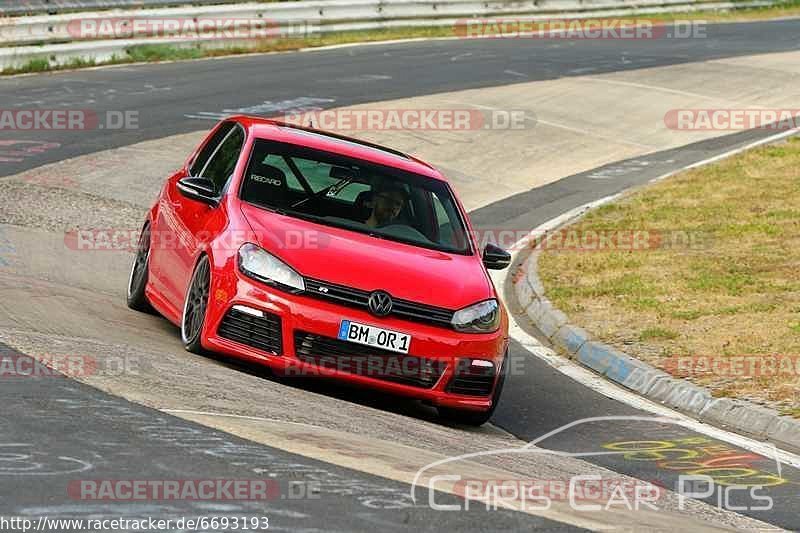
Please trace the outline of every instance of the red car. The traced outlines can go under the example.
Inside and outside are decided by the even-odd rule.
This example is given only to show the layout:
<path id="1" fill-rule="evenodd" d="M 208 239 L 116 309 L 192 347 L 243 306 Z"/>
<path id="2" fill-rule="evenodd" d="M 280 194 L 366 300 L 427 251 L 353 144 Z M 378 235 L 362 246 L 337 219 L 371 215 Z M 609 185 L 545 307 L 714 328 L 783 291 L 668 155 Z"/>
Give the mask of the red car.
<path id="1" fill-rule="evenodd" d="M 486 270 L 507 268 L 510 254 L 492 244 L 479 251 L 467 215 L 445 178 L 432 166 L 400 152 L 358 140 L 260 118 L 237 116 L 219 122 L 179 171 L 166 182 L 143 227 L 128 287 L 128 307 L 142 311 L 155 310 L 180 327 L 186 349 L 197 354 L 207 350 L 269 365 L 278 375 L 322 375 L 429 402 L 444 418 L 475 426 L 487 422 L 498 402 L 507 368 L 508 318 Z"/>

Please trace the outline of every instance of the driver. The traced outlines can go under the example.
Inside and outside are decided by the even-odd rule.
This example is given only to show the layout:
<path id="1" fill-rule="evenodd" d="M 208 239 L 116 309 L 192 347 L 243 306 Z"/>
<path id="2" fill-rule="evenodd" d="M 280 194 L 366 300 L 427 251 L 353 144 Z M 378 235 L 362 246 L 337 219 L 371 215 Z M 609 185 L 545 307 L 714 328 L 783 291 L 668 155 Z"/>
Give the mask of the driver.
<path id="1" fill-rule="evenodd" d="M 393 183 L 389 183 L 379 186 L 374 192 L 372 213 L 365 223 L 369 228 L 376 228 L 392 224 L 398 217 L 405 205 L 408 198 L 408 194 L 404 188 L 399 184 Z"/>

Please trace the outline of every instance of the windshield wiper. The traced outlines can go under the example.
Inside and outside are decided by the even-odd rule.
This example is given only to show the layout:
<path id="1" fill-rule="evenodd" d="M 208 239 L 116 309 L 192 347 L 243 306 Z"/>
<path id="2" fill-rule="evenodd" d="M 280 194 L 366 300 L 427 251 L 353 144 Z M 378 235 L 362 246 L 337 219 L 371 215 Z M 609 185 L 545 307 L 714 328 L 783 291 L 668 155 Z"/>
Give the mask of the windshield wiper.
<path id="1" fill-rule="evenodd" d="M 325 193 L 326 195 L 335 196 L 339 194 L 344 188 L 354 181 L 353 178 L 343 178 L 343 179 L 327 188 Z M 321 191 L 319 194 L 323 193 Z"/>
<path id="2" fill-rule="evenodd" d="M 280 215 L 298 218 L 316 222 L 325 221 L 324 217 L 319 216 L 294 210 L 290 208 L 280 207 L 273 206 L 256 202 L 256 205 L 262 208 Z"/>

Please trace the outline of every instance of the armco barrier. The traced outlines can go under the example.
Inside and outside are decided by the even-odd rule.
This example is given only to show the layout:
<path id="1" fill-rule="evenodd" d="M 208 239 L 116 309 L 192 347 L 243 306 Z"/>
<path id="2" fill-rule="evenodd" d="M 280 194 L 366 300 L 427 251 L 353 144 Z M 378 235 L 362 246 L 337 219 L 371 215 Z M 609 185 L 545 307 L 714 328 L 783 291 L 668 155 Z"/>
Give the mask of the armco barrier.
<path id="1" fill-rule="evenodd" d="M 537 0 L 530 1 L 404 0 L 302 0 L 290 2 L 231 4 L 177 7 L 173 8 L 82 12 L 78 14 L 63 14 L 0 18 L 0 67 L 19 67 L 34 59 L 46 59 L 52 64 L 66 63 L 75 58 L 90 59 L 100 62 L 116 57 L 124 58 L 129 47 L 144 44 L 172 44 L 177 46 L 238 47 L 258 44 L 253 39 L 238 41 L 200 36 L 191 39 L 158 36 L 152 33 L 158 25 L 143 24 L 136 28 L 137 32 L 119 39 L 81 41 L 74 30 L 76 20 L 127 18 L 142 20 L 174 19 L 187 20 L 202 18 L 248 21 L 258 24 L 265 20 L 299 35 L 319 33 L 405 27 L 450 26 L 469 18 L 499 18 L 520 16 L 531 19 L 574 18 L 643 15 L 660 13 L 770 6 L 775 0 L 761 0 L 726 2 L 699 0 Z M 92 2 L 71 2 L 78 5 Z"/>
<path id="2" fill-rule="evenodd" d="M 198 5 L 209 4 L 233 3 L 238 0 L 193 0 L 189 1 L 173 0 L 0 0 L 0 16 L 15 16 L 41 14 L 52 14 L 68 12 L 120 8 L 157 7 L 180 5 L 189 3 Z"/>

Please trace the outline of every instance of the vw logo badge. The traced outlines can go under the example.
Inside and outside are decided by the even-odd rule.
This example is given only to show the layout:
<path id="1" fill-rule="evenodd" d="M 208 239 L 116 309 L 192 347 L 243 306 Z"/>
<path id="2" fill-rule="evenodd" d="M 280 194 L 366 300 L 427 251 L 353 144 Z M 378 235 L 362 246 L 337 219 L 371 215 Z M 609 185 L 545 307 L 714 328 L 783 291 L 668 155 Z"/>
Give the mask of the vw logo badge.
<path id="1" fill-rule="evenodd" d="M 370 294 L 368 302 L 368 306 L 371 313 L 376 316 L 385 316 L 391 313 L 393 305 L 392 299 L 390 295 L 383 291 L 375 291 Z"/>

